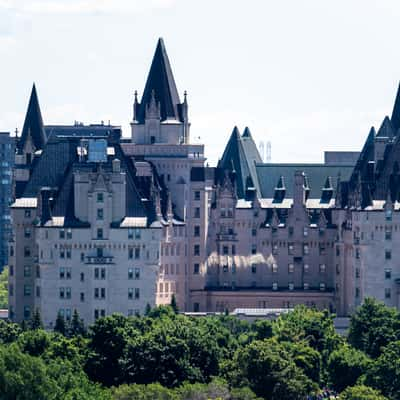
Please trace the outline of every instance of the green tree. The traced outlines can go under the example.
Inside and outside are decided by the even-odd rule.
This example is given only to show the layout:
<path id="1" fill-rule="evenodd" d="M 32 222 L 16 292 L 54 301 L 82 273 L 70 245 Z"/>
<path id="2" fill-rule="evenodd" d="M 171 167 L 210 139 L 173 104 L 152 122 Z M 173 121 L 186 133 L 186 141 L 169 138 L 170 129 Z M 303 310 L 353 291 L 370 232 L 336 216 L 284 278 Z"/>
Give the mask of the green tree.
<path id="1" fill-rule="evenodd" d="M 365 384 L 379 390 L 386 396 L 391 399 L 396 400 L 400 399 L 400 340 L 389 344 L 383 349 L 382 353 L 372 364 L 366 374 Z"/>
<path id="2" fill-rule="evenodd" d="M 43 329 L 43 325 L 40 312 L 38 308 L 36 308 L 29 323 L 30 329 L 35 330 L 39 329 Z"/>
<path id="3" fill-rule="evenodd" d="M 0 320 L 0 343 L 11 343 L 17 340 L 22 331 L 19 325 L 8 321 Z"/>
<path id="4" fill-rule="evenodd" d="M 77 335 L 85 336 L 86 332 L 83 320 L 80 318 L 78 313 L 76 309 L 75 308 L 73 315 L 70 326 L 68 331 L 70 336 L 79 336 Z"/>
<path id="5" fill-rule="evenodd" d="M 179 311 L 176 300 L 175 294 L 173 294 L 171 298 L 171 307 L 176 314 L 179 312 Z"/>
<path id="6" fill-rule="evenodd" d="M 353 348 L 346 344 L 341 347 L 330 355 L 327 367 L 329 378 L 331 385 L 336 391 L 341 392 L 347 387 L 355 385 L 360 376 L 366 372 L 371 363 L 371 359 L 366 354 L 359 350 Z"/>
<path id="7" fill-rule="evenodd" d="M 65 320 L 61 313 L 58 313 L 57 318 L 55 322 L 54 331 L 59 333 L 63 335 L 66 335 L 67 333 L 67 328 Z"/>
<path id="8" fill-rule="evenodd" d="M 0 274 L 0 309 L 7 309 L 8 307 L 8 285 L 9 271 L 9 267 L 5 266 Z"/>
<path id="9" fill-rule="evenodd" d="M 259 341 L 255 341 L 239 350 L 235 356 L 235 380 L 233 384 L 239 386 L 249 386 L 257 395 L 267 399 L 276 400 L 298 400 L 302 399 L 318 387 L 312 382 L 293 361 L 289 353 L 274 339 Z"/>
<path id="10" fill-rule="evenodd" d="M 365 352 L 370 356 L 375 358 L 379 356 L 382 348 L 391 342 L 400 339 L 400 314 L 396 309 L 387 307 L 383 303 L 371 298 L 367 298 L 364 302 L 351 317 L 348 339 L 349 343 L 354 347 Z"/>
<path id="11" fill-rule="evenodd" d="M 30 330 L 22 333 L 18 338 L 17 342 L 22 351 L 32 356 L 39 356 L 43 354 L 48 348 L 50 344 L 50 335 L 46 331 L 42 330 Z"/>
<path id="12" fill-rule="evenodd" d="M 387 400 L 387 398 L 382 395 L 376 390 L 366 386 L 362 385 L 357 386 L 349 387 L 340 395 L 339 399 L 342 400 Z"/>

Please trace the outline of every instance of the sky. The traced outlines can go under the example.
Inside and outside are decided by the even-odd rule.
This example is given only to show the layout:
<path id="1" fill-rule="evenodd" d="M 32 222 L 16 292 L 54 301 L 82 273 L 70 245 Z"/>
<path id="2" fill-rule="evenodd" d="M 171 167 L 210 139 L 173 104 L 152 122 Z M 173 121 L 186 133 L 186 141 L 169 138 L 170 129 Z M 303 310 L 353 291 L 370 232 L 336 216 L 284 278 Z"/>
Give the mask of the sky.
<path id="1" fill-rule="evenodd" d="M 324 150 L 360 150 L 371 126 L 379 127 L 385 115 L 390 115 L 400 78 L 400 52 L 397 46 L 400 35 L 400 3 L 396 0 L 240 0 L 0 0 L 0 131 L 21 130 L 32 84 L 36 83 L 44 124 L 98 123 L 102 120 L 123 126 L 123 136 L 129 136 L 134 90 L 141 95 L 158 38 L 163 36 L 181 98 L 187 89 L 193 142 L 204 142 L 209 163 L 213 166 L 220 156 L 235 124 L 242 132 L 247 125 L 257 143 L 271 141 L 272 162 L 322 162 Z"/>

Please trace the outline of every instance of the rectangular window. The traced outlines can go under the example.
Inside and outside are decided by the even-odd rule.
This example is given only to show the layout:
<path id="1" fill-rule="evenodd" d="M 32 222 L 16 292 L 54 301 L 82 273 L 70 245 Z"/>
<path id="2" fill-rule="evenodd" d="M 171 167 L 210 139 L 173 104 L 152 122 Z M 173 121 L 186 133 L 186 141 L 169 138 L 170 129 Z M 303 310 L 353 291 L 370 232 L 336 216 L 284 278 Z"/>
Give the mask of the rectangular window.
<path id="1" fill-rule="evenodd" d="M 69 249 L 66 250 L 66 255 L 67 259 L 71 259 L 71 250 Z"/>
<path id="2" fill-rule="evenodd" d="M 103 203 L 104 199 L 104 194 L 102 193 L 97 193 L 97 203 Z"/>
<path id="3" fill-rule="evenodd" d="M 355 275 L 357 279 L 360 278 L 360 270 L 361 269 L 357 268 L 355 270 Z"/>
<path id="4" fill-rule="evenodd" d="M 319 246 L 319 254 L 321 255 L 325 255 L 325 245 L 324 243 L 320 243 Z"/>
<path id="5" fill-rule="evenodd" d="M 80 281 L 83 282 L 84 282 L 85 278 L 84 279 L 84 274 L 82 271 L 80 274 Z"/>
<path id="6" fill-rule="evenodd" d="M 274 263 L 272 265 L 272 271 L 273 273 L 277 273 L 278 271 L 278 264 Z"/>
<path id="7" fill-rule="evenodd" d="M 10 276 L 13 276 L 14 274 L 14 269 L 13 265 L 10 265 L 9 268 L 9 272 Z"/>
<path id="8" fill-rule="evenodd" d="M 97 299 L 99 298 L 99 294 L 100 292 L 99 288 L 94 288 L 94 298 Z"/>
<path id="9" fill-rule="evenodd" d="M 133 268 L 128 268 L 128 279 L 131 280 L 132 280 L 134 275 L 133 270 Z"/>
<path id="10" fill-rule="evenodd" d="M 59 278 L 61 279 L 65 279 L 65 269 L 64 267 L 60 267 L 59 270 Z"/>
<path id="11" fill-rule="evenodd" d="M 257 252 L 257 245 L 255 244 L 253 244 L 251 250 L 251 252 L 254 256 Z"/>
<path id="12" fill-rule="evenodd" d="M 199 274 L 200 270 L 200 264 L 196 263 L 194 264 L 194 268 L 193 272 L 195 275 Z"/>
<path id="13" fill-rule="evenodd" d="M 321 291 L 325 291 L 326 287 L 325 283 L 320 283 L 320 289 Z"/>
<path id="14" fill-rule="evenodd" d="M 129 248 L 128 251 L 128 257 L 129 259 L 133 259 L 133 248 Z"/>
<path id="15" fill-rule="evenodd" d="M 100 294 L 101 298 L 101 299 L 105 299 L 106 295 L 106 290 L 105 288 L 101 288 Z"/>
<path id="16" fill-rule="evenodd" d="M 67 229 L 67 239 L 72 239 L 72 231 L 69 227 L 69 229 Z"/>
<path id="17" fill-rule="evenodd" d="M 194 226 L 194 235 L 195 237 L 199 237 L 200 235 L 200 226 Z"/>
<path id="18" fill-rule="evenodd" d="M 194 218 L 200 218 L 200 209 L 199 207 L 195 207 L 194 210 Z"/>
<path id="19" fill-rule="evenodd" d="M 134 231 L 135 235 L 135 239 L 141 239 L 141 229 L 137 228 L 136 227 Z"/>
<path id="20" fill-rule="evenodd" d="M 279 283 L 275 282 L 272 284 L 272 290 L 276 291 L 277 289 L 278 291 L 278 284 Z"/>
<path id="21" fill-rule="evenodd" d="M 304 291 L 305 290 L 309 290 L 309 283 L 304 283 L 303 286 Z"/>
<path id="22" fill-rule="evenodd" d="M 30 218 L 31 216 L 31 210 L 25 210 L 24 214 L 25 218 Z"/>
<path id="23" fill-rule="evenodd" d="M 98 228 L 97 231 L 97 239 L 101 239 L 99 240 L 103 239 L 103 230 L 102 228 Z"/>
<path id="24" fill-rule="evenodd" d="M 71 288 L 69 287 L 67 287 L 65 292 L 66 294 L 66 298 L 69 299 L 71 298 Z"/>
<path id="25" fill-rule="evenodd" d="M 36 277 L 39 278 L 40 278 L 41 274 L 40 273 L 40 265 L 37 265 L 36 268 Z"/>
<path id="26" fill-rule="evenodd" d="M 65 239 L 65 231 L 64 229 L 60 229 L 59 234 L 59 239 Z"/>
<path id="27" fill-rule="evenodd" d="M 360 290 L 357 286 L 355 289 L 355 297 L 358 299 L 360 296 Z"/>
<path id="28" fill-rule="evenodd" d="M 326 271 L 326 266 L 325 264 L 321 264 L 320 263 L 319 268 L 320 273 L 325 273 Z"/>
<path id="29" fill-rule="evenodd" d="M 194 256 L 199 256 L 200 254 L 200 245 L 196 244 L 195 246 L 194 244 Z"/>
<path id="30" fill-rule="evenodd" d="M 102 209 L 97 209 L 97 220 L 103 220 L 104 218 L 104 210 Z"/>
<path id="31" fill-rule="evenodd" d="M 385 240 L 392 240 L 392 231 L 390 230 L 386 230 L 385 233 Z"/>
<path id="32" fill-rule="evenodd" d="M 99 279 L 100 273 L 99 268 L 95 268 L 94 271 L 94 279 Z"/>
<path id="33" fill-rule="evenodd" d="M 28 306 L 24 306 L 24 319 L 29 319 L 30 317 L 30 307 Z"/>
<path id="34" fill-rule="evenodd" d="M 128 228 L 128 239 L 133 239 L 134 235 L 134 233 L 133 228 Z"/>
<path id="35" fill-rule="evenodd" d="M 392 271 L 392 270 L 387 268 L 386 270 L 385 268 L 385 279 L 391 279 Z"/>
<path id="36" fill-rule="evenodd" d="M 101 268 L 100 271 L 100 275 L 102 280 L 105 280 L 106 278 L 106 270 L 105 268 Z"/>
<path id="37" fill-rule="evenodd" d="M 83 302 L 85 301 L 85 294 L 86 293 L 82 292 L 80 294 L 80 301 Z"/>
<path id="38" fill-rule="evenodd" d="M 229 253 L 229 247 L 227 246 L 223 246 L 223 255 L 228 255 Z"/>
<path id="39" fill-rule="evenodd" d="M 135 298 L 136 300 L 140 298 L 140 290 L 139 288 L 135 288 Z"/>
<path id="40" fill-rule="evenodd" d="M 303 246 L 303 255 L 308 255 L 309 253 L 309 247 L 308 243 L 304 243 Z"/>
<path id="41" fill-rule="evenodd" d="M 31 266 L 27 265 L 25 265 L 24 268 L 24 277 L 30 277 L 31 275 Z"/>
<path id="42" fill-rule="evenodd" d="M 135 259 L 139 259 L 140 257 L 140 249 L 139 247 L 135 247 Z"/>
<path id="43" fill-rule="evenodd" d="M 254 227 L 252 230 L 252 235 L 254 238 L 257 234 L 257 231 Z"/>
<path id="44" fill-rule="evenodd" d="M 31 255 L 31 251 L 29 246 L 25 246 L 24 249 L 24 257 L 30 257 Z"/>
<path id="45" fill-rule="evenodd" d="M 24 231 L 24 237 L 26 238 L 30 238 L 31 236 L 31 229 L 29 228 L 25 228 Z"/>
<path id="46" fill-rule="evenodd" d="M 294 251 L 294 244 L 292 243 L 288 243 L 288 253 L 289 255 L 293 255 Z"/>
<path id="47" fill-rule="evenodd" d="M 308 273 L 309 271 L 309 265 L 308 264 L 304 264 L 304 268 L 303 266 L 304 270 L 304 273 Z"/>
<path id="48" fill-rule="evenodd" d="M 140 279 L 140 268 L 135 268 L 135 279 L 138 280 Z"/>
<path id="49" fill-rule="evenodd" d="M 133 296 L 134 292 L 133 288 L 128 288 L 128 299 L 133 299 Z"/>
<path id="50" fill-rule="evenodd" d="M 288 289 L 291 291 L 295 290 L 294 289 L 294 283 L 290 282 L 288 285 Z"/>
<path id="51" fill-rule="evenodd" d="M 386 260 L 390 260 L 392 258 L 391 255 L 392 257 L 391 252 L 391 250 L 385 250 L 385 258 Z"/>
<path id="52" fill-rule="evenodd" d="M 355 250 L 355 257 L 356 259 L 360 259 L 360 250 L 361 249 L 357 248 Z"/>
<path id="53" fill-rule="evenodd" d="M 64 299 L 65 297 L 65 288 L 61 287 L 60 289 L 59 287 L 59 297 L 60 299 Z"/>
<path id="54" fill-rule="evenodd" d="M 100 310 L 96 309 L 94 311 L 94 317 L 96 321 L 99 317 L 99 311 Z"/>
<path id="55" fill-rule="evenodd" d="M 65 309 L 65 319 L 68 321 L 72 320 L 71 319 L 71 309 Z"/>
<path id="56" fill-rule="evenodd" d="M 65 268 L 66 278 L 67 279 L 71 279 L 71 268 L 69 267 L 67 268 Z"/>
<path id="57" fill-rule="evenodd" d="M 385 288 L 385 297 L 386 299 L 390 299 L 391 297 L 391 289 L 389 288 Z"/>
<path id="58" fill-rule="evenodd" d="M 194 191 L 194 200 L 199 201 L 200 199 L 200 191 Z"/>
<path id="59" fill-rule="evenodd" d="M 257 269 L 256 265 L 252 265 L 251 267 L 251 271 L 254 275 L 257 271 Z"/>
<path id="60" fill-rule="evenodd" d="M 278 253 L 278 246 L 277 244 L 273 244 L 272 247 L 272 253 L 273 255 L 277 255 Z"/>
<path id="61" fill-rule="evenodd" d="M 24 285 L 24 296 L 30 296 L 31 294 L 31 286 L 29 285 Z"/>
<path id="62" fill-rule="evenodd" d="M 84 258 L 85 256 L 83 252 L 82 254 L 81 252 L 80 257 L 81 262 L 84 262 Z"/>
<path id="63" fill-rule="evenodd" d="M 10 283 L 9 286 L 9 295 L 12 296 L 14 295 L 14 289 L 13 284 Z"/>
<path id="64" fill-rule="evenodd" d="M 288 273 L 294 273 L 294 263 L 293 265 L 292 263 L 288 265 Z"/>

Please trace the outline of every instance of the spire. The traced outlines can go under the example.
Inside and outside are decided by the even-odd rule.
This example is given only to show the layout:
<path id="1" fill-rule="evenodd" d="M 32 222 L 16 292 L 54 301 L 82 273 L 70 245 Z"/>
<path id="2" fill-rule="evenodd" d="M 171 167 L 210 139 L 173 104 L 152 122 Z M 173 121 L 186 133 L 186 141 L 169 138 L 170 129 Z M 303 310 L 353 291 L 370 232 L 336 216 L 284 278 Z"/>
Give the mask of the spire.
<path id="1" fill-rule="evenodd" d="M 284 180 L 284 178 L 285 177 L 281 176 L 280 177 L 275 188 L 273 202 L 276 203 L 281 203 L 285 197 L 286 191 Z"/>
<path id="2" fill-rule="evenodd" d="M 395 132 L 393 128 L 393 126 L 388 116 L 386 116 L 383 121 L 376 135 L 376 137 L 383 137 L 392 138 L 394 135 L 395 137 Z"/>
<path id="3" fill-rule="evenodd" d="M 35 84 L 33 84 L 27 111 L 20 140 L 18 142 L 18 151 L 22 153 L 26 142 L 30 136 L 30 138 L 35 150 L 39 150 L 43 148 L 47 140 L 45 132 L 41 113 L 37 94 Z"/>
<path id="4" fill-rule="evenodd" d="M 396 134 L 400 126 L 400 83 L 397 92 L 395 101 L 392 113 L 391 120 L 393 126 Z"/>
<path id="5" fill-rule="evenodd" d="M 181 108 L 181 104 L 170 64 L 162 37 L 158 41 L 155 53 L 152 62 L 140 105 L 138 108 L 137 119 L 140 123 L 144 123 L 146 106 L 150 103 L 153 90 L 155 96 L 156 102 L 160 104 L 161 120 L 174 119 L 182 121 Z"/>
<path id="6" fill-rule="evenodd" d="M 322 192 L 321 196 L 320 203 L 329 203 L 333 196 L 333 187 L 332 183 L 331 178 L 329 175 L 326 179 Z"/>
<path id="7" fill-rule="evenodd" d="M 245 127 L 245 129 L 242 135 L 243 138 L 248 138 L 246 137 L 252 138 L 251 132 L 250 131 L 248 127 Z"/>

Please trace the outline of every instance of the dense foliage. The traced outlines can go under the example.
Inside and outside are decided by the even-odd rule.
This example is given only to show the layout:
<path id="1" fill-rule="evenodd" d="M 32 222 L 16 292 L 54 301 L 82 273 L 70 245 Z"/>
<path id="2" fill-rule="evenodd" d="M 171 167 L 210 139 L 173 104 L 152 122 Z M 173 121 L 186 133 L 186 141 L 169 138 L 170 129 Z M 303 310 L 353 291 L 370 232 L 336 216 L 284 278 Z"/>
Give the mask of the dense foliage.
<path id="1" fill-rule="evenodd" d="M 8 287 L 9 267 L 5 266 L 1 272 L 0 275 L 0 309 L 7 309 L 8 305 Z"/>
<path id="2" fill-rule="evenodd" d="M 43 330 L 40 314 L 35 312 L 30 322 L 21 326 L 0 320 L 0 387 L 1 399 L 134 400 L 206 400 L 210 399 L 231 400 L 296 400 L 312 398 L 329 388 L 338 392 L 342 400 L 400 400 L 400 314 L 369 298 L 353 315 L 348 338 L 341 337 L 334 331 L 332 314 L 301 306 L 274 321 L 262 320 L 251 323 L 226 315 L 191 318 L 180 314 L 175 306 L 148 309 L 145 316 L 126 317 L 116 314 L 99 319 L 86 330 L 76 311 L 68 323 L 59 315 L 53 333 Z"/>

